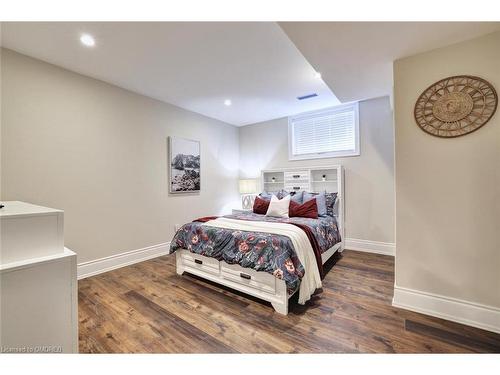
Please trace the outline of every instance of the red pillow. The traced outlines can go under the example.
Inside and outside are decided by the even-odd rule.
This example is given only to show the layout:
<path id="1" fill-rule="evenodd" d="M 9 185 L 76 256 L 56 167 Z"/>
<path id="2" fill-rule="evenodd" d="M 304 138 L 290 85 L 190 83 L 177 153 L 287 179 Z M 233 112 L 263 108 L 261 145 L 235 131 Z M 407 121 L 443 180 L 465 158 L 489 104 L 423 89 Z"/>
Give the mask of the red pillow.
<path id="1" fill-rule="evenodd" d="M 297 203 L 293 201 L 290 202 L 289 211 L 289 217 L 298 217 L 311 218 L 318 219 L 318 210 L 317 206 L 316 199 L 312 199 L 302 204 Z"/>
<path id="2" fill-rule="evenodd" d="M 261 214 L 265 215 L 267 212 L 268 208 L 270 204 L 270 201 L 257 197 L 256 196 L 253 207 L 253 212 L 257 214 Z"/>

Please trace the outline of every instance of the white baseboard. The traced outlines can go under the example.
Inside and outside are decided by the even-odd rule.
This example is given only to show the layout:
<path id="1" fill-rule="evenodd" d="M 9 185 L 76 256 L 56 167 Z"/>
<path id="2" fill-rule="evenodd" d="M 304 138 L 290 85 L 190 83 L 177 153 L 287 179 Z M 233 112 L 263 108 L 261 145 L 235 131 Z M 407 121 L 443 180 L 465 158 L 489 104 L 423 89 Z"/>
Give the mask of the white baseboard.
<path id="1" fill-rule="evenodd" d="M 170 242 L 167 242 L 123 253 L 78 264 L 77 271 L 78 279 L 81 279 L 119 268 L 150 259 L 168 254 Z"/>
<path id="2" fill-rule="evenodd" d="M 366 240 L 350 238 L 346 238 L 345 245 L 346 250 L 347 249 L 368 252 L 386 255 L 394 256 L 395 254 L 396 245 L 394 243 L 390 243 Z"/>
<path id="3" fill-rule="evenodd" d="M 467 301 L 424 292 L 401 287 L 395 286 L 394 291 L 393 306 L 425 314 L 494 332 L 500 333 L 500 308 L 475 303 Z"/>

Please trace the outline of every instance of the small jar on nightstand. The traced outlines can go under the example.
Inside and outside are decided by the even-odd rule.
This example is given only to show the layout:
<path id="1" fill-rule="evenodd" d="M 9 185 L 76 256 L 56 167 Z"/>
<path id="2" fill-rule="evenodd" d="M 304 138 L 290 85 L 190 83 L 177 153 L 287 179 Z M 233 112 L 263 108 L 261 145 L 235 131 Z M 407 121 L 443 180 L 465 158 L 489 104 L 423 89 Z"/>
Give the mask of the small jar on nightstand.
<path id="1" fill-rule="evenodd" d="M 232 212 L 233 215 L 238 214 L 246 214 L 251 213 L 254 211 L 251 209 L 244 209 L 240 208 L 236 209 L 234 208 L 233 207 Z"/>

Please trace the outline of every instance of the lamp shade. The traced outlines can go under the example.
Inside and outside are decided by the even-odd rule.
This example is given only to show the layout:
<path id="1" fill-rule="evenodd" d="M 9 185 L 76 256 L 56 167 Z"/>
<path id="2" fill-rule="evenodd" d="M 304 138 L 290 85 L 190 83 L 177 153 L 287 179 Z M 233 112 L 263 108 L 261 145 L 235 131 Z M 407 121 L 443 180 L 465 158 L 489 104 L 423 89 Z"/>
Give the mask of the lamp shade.
<path id="1" fill-rule="evenodd" d="M 243 180 L 239 180 L 239 188 L 240 194 L 253 194 L 257 192 L 257 180 L 255 179 L 241 179 Z"/>

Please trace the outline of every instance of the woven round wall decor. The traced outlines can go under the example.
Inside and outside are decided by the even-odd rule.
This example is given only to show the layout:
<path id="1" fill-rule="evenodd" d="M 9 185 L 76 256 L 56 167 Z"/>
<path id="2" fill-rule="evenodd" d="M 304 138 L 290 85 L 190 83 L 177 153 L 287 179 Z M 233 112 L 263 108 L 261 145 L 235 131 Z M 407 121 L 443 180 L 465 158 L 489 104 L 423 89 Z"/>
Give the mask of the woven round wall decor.
<path id="1" fill-rule="evenodd" d="M 478 129 L 488 122 L 496 110 L 498 101 L 497 94 L 492 85 L 483 79 L 472 76 L 453 76 L 441 80 L 428 87 L 420 96 L 415 104 L 414 113 L 415 119 L 419 127 L 429 134 L 440 137 L 449 138 L 465 135 Z"/>

